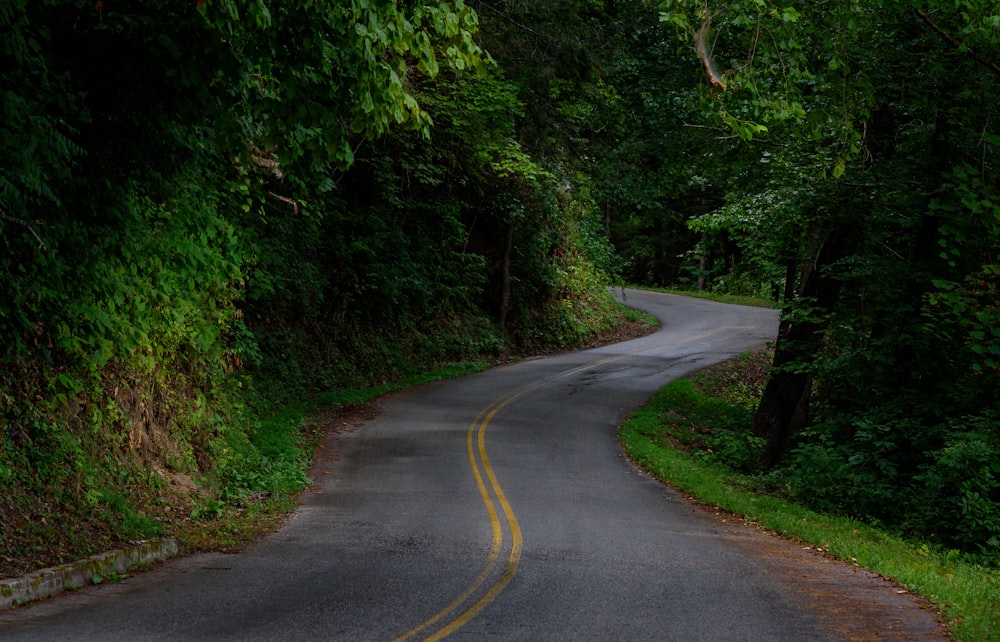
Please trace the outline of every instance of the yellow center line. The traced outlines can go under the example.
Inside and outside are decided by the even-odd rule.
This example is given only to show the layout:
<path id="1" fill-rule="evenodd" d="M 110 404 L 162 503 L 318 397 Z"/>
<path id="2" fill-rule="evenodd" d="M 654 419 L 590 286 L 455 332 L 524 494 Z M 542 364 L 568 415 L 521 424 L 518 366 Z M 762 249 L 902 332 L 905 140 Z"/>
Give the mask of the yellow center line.
<path id="1" fill-rule="evenodd" d="M 496 568 L 503 542 L 502 526 L 497 509 L 483 479 L 476 457 L 476 450 L 473 446 L 473 438 L 478 427 L 480 436 L 490 421 L 498 411 L 523 393 L 518 393 L 493 406 L 488 406 L 474 419 L 466 434 L 466 445 L 470 468 L 473 474 L 475 483 L 488 514 L 491 530 L 491 546 L 484 564 L 479 573 L 469 586 L 458 596 L 435 614 L 420 624 L 392 640 L 392 642 L 403 642 L 430 627 L 460 606 L 481 587 Z M 489 470 L 491 482 L 496 487 L 495 478 Z M 484 452 L 480 438 L 480 452 Z M 428 639 L 440 639 L 440 637 L 433 637 Z M 440 631 L 437 636 L 441 636 Z"/>
<path id="2" fill-rule="evenodd" d="M 485 434 L 487 426 L 499 410 L 527 392 L 530 387 L 510 397 L 494 409 L 480 425 L 478 433 L 478 450 L 482 466 L 502 508 L 511 532 L 511 551 L 501 576 L 487 591 L 484 595 L 435 634 L 426 638 L 427 642 L 436 642 L 446 637 L 468 623 L 496 598 L 512 580 L 518 568 L 523 548 L 523 539 L 521 530 L 512 508 L 496 477 L 486 451 L 485 442 Z"/>
<path id="3" fill-rule="evenodd" d="M 482 588 L 497 567 L 504 542 L 502 525 L 496 505 L 483 478 L 484 473 L 496 497 L 511 532 L 511 549 L 501 575 L 483 594 L 479 599 L 451 619 L 449 623 L 425 638 L 425 642 L 438 642 L 467 624 L 496 599 L 513 579 L 518 569 L 523 550 L 523 535 L 517 518 L 496 476 L 487 453 L 485 439 L 486 429 L 498 412 L 519 398 L 536 389 L 577 373 L 630 357 L 699 340 L 732 328 L 722 327 L 678 342 L 663 344 L 638 352 L 612 356 L 571 369 L 523 388 L 502 400 L 484 408 L 474 419 L 466 433 L 467 455 L 476 486 L 488 514 L 491 530 L 491 545 L 486 559 L 478 575 L 463 592 L 435 614 L 420 624 L 395 638 L 391 642 L 403 642 L 433 626 L 457 609 Z M 472 447 L 474 435 L 476 447 Z"/>

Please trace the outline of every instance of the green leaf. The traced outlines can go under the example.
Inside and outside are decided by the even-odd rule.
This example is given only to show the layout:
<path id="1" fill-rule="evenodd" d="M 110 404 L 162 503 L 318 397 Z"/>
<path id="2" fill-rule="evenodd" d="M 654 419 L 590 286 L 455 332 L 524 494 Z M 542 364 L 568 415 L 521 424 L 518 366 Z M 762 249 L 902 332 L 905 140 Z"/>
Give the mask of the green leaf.
<path id="1" fill-rule="evenodd" d="M 835 162 L 834 166 L 832 170 L 832 176 L 835 178 L 840 178 L 844 174 L 846 169 L 846 165 L 845 161 L 843 157 L 838 157 Z"/>

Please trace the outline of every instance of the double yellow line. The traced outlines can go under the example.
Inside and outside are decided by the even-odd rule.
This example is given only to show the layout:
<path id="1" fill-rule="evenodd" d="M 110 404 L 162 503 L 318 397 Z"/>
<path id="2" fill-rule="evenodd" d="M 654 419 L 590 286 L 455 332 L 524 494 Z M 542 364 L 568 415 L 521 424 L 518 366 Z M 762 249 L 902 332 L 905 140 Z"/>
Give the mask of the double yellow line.
<path id="1" fill-rule="evenodd" d="M 491 544 L 486 560 L 478 575 L 462 593 L 425 621 L 393 639 L 392 642 L 404 642 L 426 631 L 434 631 L 422 639 L 426 642 L 436 642 L 450 635 L 468 623 L 497 598 L 516 574 L 523 551 L 523 539 L 520 525 L 507 498 L 496 477 L 486 450 L 485 437 L 487 428 L 498 412 L 519 398 L 536 389 L 568 376 L 609 363 L 672 346 L 681 345 L 705 338 L 733 328 L 726 326 L 672 343 L 658 345 L 644 350 L 609 357 L 574 368 L 528 386 L 483 409 L 472 422 L 466 434 L 466 446 L 470 467 L 479 493 L 488 513 L 491 530 Z M 504 532 L 501 514 L 506 521 L 511 539 L 510 550 L 501 573 L 484 592 L 483 587 L 496 573 L 504 546 Z M 480 597 L 466 606 L 476 595 Z"/>
<path id="2" fill-rule="evenodd" d="M 486 408 L 474 420 L 466 433 L 466 444 L 470 467 L 478 490 L 488 513 L 491 530 L 491 546 L 484 565 L 477 576 L 465 591 L 427 620 L 394 639 L 393 642 L 403 642 L 431 628 L 458 609 L 479 592 L 498 567 L 504 543 L 503 526 L 500 516 L 501 511 L 507 523 L 511 538 L 510 551 L 501 574 L 477 600 L 455 615 L 445 624 L 423 640 L 430 642 L 435 642 L 448 636 L 469 622 L 496 598 L 512 580 L 518 568 L 523 549 L 523 539 L 520 527 L 512 508 L 495 475 L 486 450 L 485 435 L 488 425 L 499 411 L 536 386 L 530 386 Z"/>

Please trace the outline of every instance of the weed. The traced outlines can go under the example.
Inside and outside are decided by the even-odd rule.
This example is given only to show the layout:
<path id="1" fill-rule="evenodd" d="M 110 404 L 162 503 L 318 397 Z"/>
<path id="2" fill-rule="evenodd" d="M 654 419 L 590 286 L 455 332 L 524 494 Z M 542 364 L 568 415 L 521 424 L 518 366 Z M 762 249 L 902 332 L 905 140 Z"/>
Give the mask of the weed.
<path id="1" fill-rule="evenodd" d="M 203 503 L 200 507 L 191 511 L 190 516 L 193 519 L 212 520 L 217 519 L 223 515 L 226 506 L 224 502 L 218 499 L 209 499 Z"/>

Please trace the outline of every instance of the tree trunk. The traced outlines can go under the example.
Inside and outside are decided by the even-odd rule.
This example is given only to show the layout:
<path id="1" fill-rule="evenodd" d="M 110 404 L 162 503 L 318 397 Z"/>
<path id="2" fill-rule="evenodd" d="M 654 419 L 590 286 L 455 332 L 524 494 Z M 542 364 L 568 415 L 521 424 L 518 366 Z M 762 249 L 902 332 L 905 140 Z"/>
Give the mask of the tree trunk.
<path id="1" fill-rule="evenodd" d="M 664 256 L 663 247 L 665 243 L 663 232 L 663 226 L 658 214 L 654 219 L 652 235 L 653 241 L 653 254 L 651 272 L 652 279 L 654 284 L 661 287 L 669 284 L 666 281 L 666 272 L 664 269 Z"/>
<path id="2" fill-rule="evenodd" d="M 769 468 L 778 463 L 786 451 L 792 436 L 807 425 L 809 420 L 809 401 L 812 385 L 812 376 L 801 368 L 789 369 L 792 364 L 809 364 L 815 360 L 822 346 L 826 325 L 825 317 L 836 307 L 841 285 L 824 269 L 844 257 L 854 248 L 856 241 L 848 225 L 834 229 L 824 240 L 814 260 L 803 267 L 801 296 L 810 299 L 815 307 L 808 320 L 792 321 L 787 313 L 783 315 L 776 344 L 772 371 L 753 419 L 753 433 L 767 441 L 761 462 L 762 468 Z"/>
<path id="3" fill-rule="evenodd" d="M 789 304 L 794 300 L 796 291 L 797 273 L 796 265 L 793 260 L 789 260 L 786 265 L 786 273 L 784 287 L 782 295 L 784 303 Z"/>
<path id="4" fill-rule="evenodd" d="M 701 241 L 701 252 L 699 256 L 699 263 L 697 283 L 697 291 L 703 291 L 705 287 L 705 276 L 708 264 L 706 254 L 707 242 L 706 244 L 707 234 L 703 233 Z"/>
<path id="5" fill-rule="evenodd" d="M 501 330 L 506 327 L 510 296 L 510 284 L 511 258 L 513 245 L 514 229 L 514 224 L 510 223 L 507 231 L 505 248 L 502 261 L 502 281 L 501 298 L 499 316 L 499 323 Z"/>
<path id="6" fill-rule="evenodd" d="M 778 462 L 786 450 L 790 437 L 807 425 L 809 416 L 808 405 L 811 388 L 811 375 L 804 372 L 794 372 L 783 369 L 801 357 L 799 353 L 804 341 L 812 341 L 820 329 L 817 324 L 793 323 L 784 318 L 780 325 L 772 370 L 753 419 L 753 433 L 767 441 L 761 462 L 762 468 L 771 468 Z"/>

